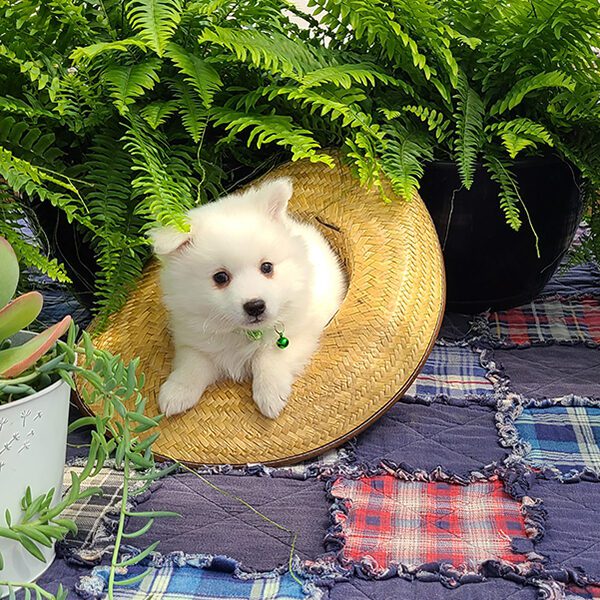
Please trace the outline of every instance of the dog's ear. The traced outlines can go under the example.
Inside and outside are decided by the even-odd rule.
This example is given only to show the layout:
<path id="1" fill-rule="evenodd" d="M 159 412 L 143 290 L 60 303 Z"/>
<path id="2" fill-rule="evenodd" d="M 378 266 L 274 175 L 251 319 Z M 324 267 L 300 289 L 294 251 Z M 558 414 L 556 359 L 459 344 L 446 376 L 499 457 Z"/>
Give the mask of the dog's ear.
<path id="1" fill-rule="evenodd" d="M 287 209 L 288 202 L 293 193 L 293 184 L 291 179 L 283 177 L 271 180 L 265 183 L 257 190 L 260 200 L 267 212 L 272 218 L 277 220 L 283 217 Z"/>
<path id="2" fill-rule="evenodd" d="M 173 227 L 168 226 L 151 229 L 148 233 L 148 235 L 152 241 L 154 251 L 157 256 L 165 256 L 171 254 L 179 249 L 184 245 L 191 240 L 191 232 L 183 232 Z"/>

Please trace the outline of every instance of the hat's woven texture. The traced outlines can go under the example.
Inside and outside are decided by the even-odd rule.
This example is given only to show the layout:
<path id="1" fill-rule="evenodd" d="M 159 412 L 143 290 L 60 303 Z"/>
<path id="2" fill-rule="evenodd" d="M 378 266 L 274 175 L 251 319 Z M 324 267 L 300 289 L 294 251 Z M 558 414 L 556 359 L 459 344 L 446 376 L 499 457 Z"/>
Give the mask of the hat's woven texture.
<path id="1" fill-rule="evenodd" d="M 397 198 L 386 205 L 376 191 L 365 191 L 339 161 L 334 170 L 320 164 L 300 162 L 284 165 L 266 177 L 291 176 L 295 187 L 289 210 L 299 218 L 318 225 L 342 258 L 349 277 L 348 293 L 339 312 L 327 328 L 318 350 L 304 374 L 296 382 L 287 407 L 276 421 L 263 417 L 252 402 L 250 385 L 224 381 L 208 389 L 196 407 L 182 415 L 161 420 L 161 435 L 153 447 L 158 454 L 190 463 L 288 463 L 313 456 L 343 442 L 379 418 L 410 385 L 430 351 L 438 332 L 444 308 L 444 284 L 443 263 L 436 232 L 423 202 L 416 196 L 410 203 Z M 112 317 L 110 327 L 94 339 L 97 347 L 121 354 L 127 359 L 140 356 L 140 369 L 146 374 L 147 413 L 153 417 L 159 412 L 156 400 L 159 389 L 171 370 L 172 350 L 168 329 L 168 316 L 160 300 L 159 263 L 152 261 L 123 309 Z M 93 405 L 86 409 L 92 412 L 100 408 Z"/>

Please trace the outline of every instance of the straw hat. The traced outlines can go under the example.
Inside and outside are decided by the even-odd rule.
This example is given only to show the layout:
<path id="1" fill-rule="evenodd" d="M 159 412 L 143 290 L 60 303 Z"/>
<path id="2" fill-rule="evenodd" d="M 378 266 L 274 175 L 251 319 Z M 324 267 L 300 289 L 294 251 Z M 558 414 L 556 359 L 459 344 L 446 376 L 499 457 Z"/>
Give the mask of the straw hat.
<path id="1" fill-rule="evenodd" d="M 305 162 L 286 164 L 265 177 L 289 176 L 294 180 L 294 194 L 289 208 L 297 217 L 317 225 L 342 258 L 349 277 L 349 288 L 341 309 L 325 331 L 320 347 L 304 374 L 296 382 L 287 407 L 276 421 L 263 417 L 252 402 L 250 384 L 238 384 L 225 381 L 209 388 L 198 404 L 187 413 L 160 421 L 161 436 L 153 446 L 157 454 L 192 464 L 242 464 L 246 463 L 287 464 L 312 457 L 341 444 L 381 417 L 408 388 L 428 356 L 438 332 L 444 308 L 444 285 L 443 262 L 436 232 L 421 198 L 384 203 L 377 192 L 363 189 L 349 171 L 336 158 L 336 168 Z M 140 356 L 140 368 L 146 375 L 147 412 L 152 416 L 158 414 L 157 393 L 170 372 L 172 353 L 166 313 L 160 298 L 158 262 L 152 260 L 124 308 L 111 318 L 110 327 L 94 339 L 97 346 L 123 355 L 127 359 Z M 94 405 L 83 408 L 90 414 L 100 408 Z"/>

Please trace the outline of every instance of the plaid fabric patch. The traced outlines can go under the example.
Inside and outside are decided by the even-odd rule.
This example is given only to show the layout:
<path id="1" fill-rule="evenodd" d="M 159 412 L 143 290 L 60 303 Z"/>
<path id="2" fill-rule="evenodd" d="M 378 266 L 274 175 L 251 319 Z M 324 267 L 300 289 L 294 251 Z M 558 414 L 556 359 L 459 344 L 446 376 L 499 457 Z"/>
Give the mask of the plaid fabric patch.
<path id="1" fill-rule="evenodd" d="M 139 582 L 126 586 L 116 586 L 113 598 L 123 600 L 147 598 L 151 597 L 154 600 L 303 600 L 308 597 L 300 585 L 289 574 L 279 575 L 270 574 L 260 577 L 239 578 L 229 573 L 210 570 L 188 565 L 180 566 L 169 564 L 155 568 Z M 117 580 L 132 578 L 143 573 L 148 568 L 142 565 L 128 568 L 117 576 Z M 108 581 L 109 571 L 108 567 L 96 567 L 93 575 L 101 577 L 105 585 Z"/>
<path id="2" fill-rule="evenodd" d="M 526 536 L 520 503 L 505 494 L 499 481 L 478 482 L 465 486 L 440 482 L 405 482 L 387 474 L 353 480 L 340 478 L 332 486 L 332 496 L 350 501 L 348 512 L 339 511 L 335 519 L 341 524 L 344 541 L 342 558 L 355 564 L 366 560 L 377 564 L 376 570 L 383 570 L 393 565 L 401 564 L 412 569 L 427 563 L 449 563 L 456 567 L 467 567 L 474 570 L 478 564 L 487 559 L 500 559 L 514 563 L 527 561 L 524 555 L 514 553 L 511 548 L 511 538 Z"/>
<path id="3" fill-rule="evenodd" d="M 563 300 L 555 298 L 504 311 L 489 314 L 488 322 L 492 339 L 501 347 L 525 347 L 538 344 L 559 343 L 567 344 L 582 343 L 592 346 L 600 345 L 600 303 L 594 299 Z"/>
<path id="4" fill-rule="evenodd" d="M 407 394 L 414 397 L 423 398 L 433 398 L 441 396 L 458 399 L 480 398 L 493 396 L 494 390 L 493 384 L 486 376 L 486 369 L 480 365 L 479 354 L 466 347 L 436 345 L 414 383 L 409 389 Z"/>
<path id="5" fill-rule="evenodd" d="M 96 535 L 100 534 L 107 514 L 116 510 L 116 506 L 119 501 L 123 482 L 123 474 L 113 469 L 107 468 L 102 468 L 97 476 L 86 479 L 82 484 L 81 489 L 85 490 L 94 487 L 100 487 L 103 491 L 102 496 L 91 496 L 65 509 L 62 514 L 66 518 L 74 520 L 79 530 L 75 536 L 69 535 L 64 542 L 78 548 L 90 548 L 100 541 L 95 539 Z M 64 480 L 65 493 L 69 490 L 71 481 L 70 472 L 74 472 L 79 475 L 83 471 L 83 467 L 75 466 L 66 466 Z"/>
<path id="6" fill-rule="evenodd" d="M 581 406 L 555 406 L 544 408 L 525 408 L 517 418 L 514 424 L 521 439 L 532 447 L 525 458 L 533 465 L 553 467 L 564 473 L 577 469 L 587 468 L 600 473 L 600 408 Z"/>
<path id="7" fill-rule="evenodd" d="M 584 588 L 579 587 L 574 585 L 570 585 L 566 587 L 565 594 L 565 600 L 589 600 L 600 599 L 600 586 L 588 586 Z"/>

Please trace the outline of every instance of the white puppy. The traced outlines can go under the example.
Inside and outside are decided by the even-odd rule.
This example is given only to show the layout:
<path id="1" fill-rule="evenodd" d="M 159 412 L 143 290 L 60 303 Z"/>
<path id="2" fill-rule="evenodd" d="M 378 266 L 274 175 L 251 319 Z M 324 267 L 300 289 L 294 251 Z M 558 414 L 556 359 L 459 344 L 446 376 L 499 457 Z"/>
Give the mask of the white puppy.
<path id="1" fill-rule="evenodd" d="M 322 330 L 338 309 L 345 293 L 345 279 L 337 257 L 317 229 L 294 220 L 287 212 L 287 203 L 292 194 L 292 185 L 289 179 L 276 179 L 242 193 L 231 195 L 189 211 L 190 233 L 184 233 L 171 228 L 154 229 L 151 233 L 155 252 L 163 262 L 161 280 L 164 302 L 169 312 L 175 351 L 173 371 L 160 389 L 159 406 L 166 415 L 174 415 L 194 407 L 209 384 L 224 378 L 242 380 L 252 377 L 254 401 L 262 414 L 271 418 L 277 417 L 284 408 L 296 376 L 301 372 L 317 347 Z"/>

